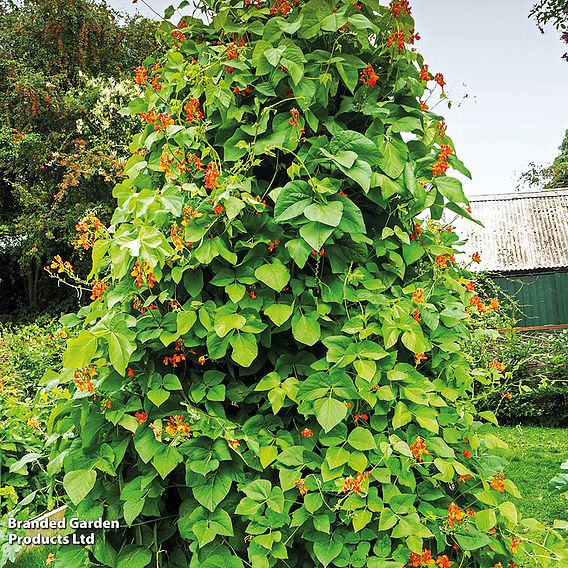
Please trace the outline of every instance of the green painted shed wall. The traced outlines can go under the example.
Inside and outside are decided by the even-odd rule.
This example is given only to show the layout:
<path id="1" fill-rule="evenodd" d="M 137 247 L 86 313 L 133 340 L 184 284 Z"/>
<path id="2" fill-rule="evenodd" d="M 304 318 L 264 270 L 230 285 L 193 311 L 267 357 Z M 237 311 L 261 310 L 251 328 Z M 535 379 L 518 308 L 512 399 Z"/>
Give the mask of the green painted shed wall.
<path id="1" fill-rule="evenodd" d="M 525 316 L 520 318 L 517 324 L 520 327 L 528 327 L 546 325 L 568 324 L 568 272 L 545 272 L 528 274 L 492 277 L 496 284 L 508 295 L 514 298 L 519 304 Z"/>

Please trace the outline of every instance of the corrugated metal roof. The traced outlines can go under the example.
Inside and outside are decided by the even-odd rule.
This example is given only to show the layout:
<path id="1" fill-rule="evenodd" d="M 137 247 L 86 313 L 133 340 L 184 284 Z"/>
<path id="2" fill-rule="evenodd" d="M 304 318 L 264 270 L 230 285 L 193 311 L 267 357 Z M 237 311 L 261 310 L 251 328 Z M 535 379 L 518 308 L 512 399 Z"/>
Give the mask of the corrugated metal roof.
<path id="1" fill-rule="evenodd" d="M 463 250 L 468 256 L 478 250 L 482 259 L 480 264 L 472 267 L 473 269 L 506 272 L 553 268 L 568 268 L 568 189 L 495 195 L 474 196 L 470 198 L 472 216 L 483 223 L 483 227 L 462 218 L 458 219 L 454 224 L 457 234 L 468 240 Z"/>

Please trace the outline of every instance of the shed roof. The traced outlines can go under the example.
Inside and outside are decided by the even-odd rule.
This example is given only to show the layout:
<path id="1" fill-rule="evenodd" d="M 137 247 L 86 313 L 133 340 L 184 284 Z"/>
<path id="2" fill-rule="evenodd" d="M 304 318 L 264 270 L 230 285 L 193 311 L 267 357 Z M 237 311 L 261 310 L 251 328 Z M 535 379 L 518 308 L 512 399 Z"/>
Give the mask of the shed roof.
<path id="1" fill-rule="evenodd" d="M 476 251 L 480 252 L 482 261 L 474 269 L 502 272 L 526 271 L 544 269 L 568 268 L 568 188 L 559 190 L 528 192 L 508 194 L 474 196 L 470 198 L 473 217 L 483 222 L 484 228 L 461 217 L 455 224 L 457 234 L 468 240 L 463 251 L 469 255 Z"/>

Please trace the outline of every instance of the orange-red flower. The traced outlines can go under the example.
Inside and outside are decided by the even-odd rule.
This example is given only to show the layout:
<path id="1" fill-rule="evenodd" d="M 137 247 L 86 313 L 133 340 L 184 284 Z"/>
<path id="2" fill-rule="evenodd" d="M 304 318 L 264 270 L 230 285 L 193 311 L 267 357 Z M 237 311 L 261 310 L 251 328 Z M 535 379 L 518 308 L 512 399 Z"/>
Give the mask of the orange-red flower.
<path id="1" fill-rule="evenodd" d="M 455 563 L 451 561 L 450 561 L 447 555 L 440 555 L 442 556 L 438 556 L 435 563 L 440 568 L 449 568 Z"/>
<path id="2" fill-rule="evenodd" d="M 361 77 L 361 84 L 365 86 L 374 87 L 378 81 L 379 77 L 376 73 L 372 65 L 368 65 L 363 69 Z"/>
<path id="3" fill-rule="evenodd" d="M 455 503 L 451 503 L 448 508 L 447 522 L 450 527 L 455 526 L 457 522 L 458 524 L 464 520 L 466 513 L 458 507 Z"/>
<path id="4" fill-rule="evenodd" d="M 446 84 L 444 77 L 442 73 L 437 73 L 434 77 L 434 81 L 440 86 L 443 91 Z"/>
<path id="5" fill-rule="evenodd" d="M 470 450 L 468 449 L 464 449 L 463 452 L 463 454 L 468 460 L 471 459 L 471 455 L 472 455 Z"/>
<path id="6" fill-rule="evenodd" d="M 423 294 L 424 292 L 422 288 L 418 288 L 413 292 L 412 297 L 412 301 L 417 303 L 422 304 L 424 303 Z"/>
<path id="7" fill-rule="evenodd" d="M 505 370 L 506 366 L 506 365 L 494 359 L 493 361 L 489 363 L 489 367 L 490 369 L 493 368 L 500 372 L 502 372 Z"/>
<path id="8" fill-rule="evenodd" d="M 419 102 L 422 110 L 427 111 L 429 110 L 429 106 L 424 101 L 420 100 Z"/>
<path id="9" fill-rule="evenodd" d="M 491 298 L 489 302 L 489 308 L 495 310 L 499 309 L 500 305 L 499 301 L 495 298 Z"/>
<path id="10" fill-rule="evenodd" d="M 138 424 L 142 424 L 143 423 L 147 420 L 148 416 L 146 412 L 137 412 L 135 413 L 135 417 L 136 419 Z"/>
<path id="11" fill-rule="evenodd" d="M 135 69 L 135 80 L 137 84 L 146 84 L 148 81 L 148 74 L 146 68 L 142 66 L 140 66 Z"/>
<path id="12" fill-rule="evenodd" d="M 420 80 L 425 81 L 429 81 L 431 76 L 428 70 L 429 66 L 425 64 L 421 66 L 420 73 Z"/>
<path id="13" fill-rule="evenodd" d="M 219 171 L 218 171 L 216 162 L 210 162 L 207 166 L 205 174 L 205 178 L 204 185 L 205 189 L 210 190 L 214 189 L 219 186 L 217 180 L 220 175 Z"/>
<path id="14" fill-rule="evenodd" d="M 314 435 L 313 431 L 310 429 L 306 427 L 300 433 L 301 436 L 304 437 L 313 437 Z"/>
<path id="15" fill-rule="evenodd" d="M 498 473 L 493 476 L 493 477 L 490 483 L 491 487 L 499 492 L 504 492 L 505 487 L 503 482 L 505 478 L 504 474 L 502 473 Z"/>
<path id="16" fill-rule="evenodd" d="M 516 554 L 518 546 L 522 543 L 522 539 L 517 539 L 513 536 L 511 536 L 511 542 L 510 549 L 513 554 Z"/>
<path id="17" fill-rule="evenodd" d="M 410 312 L 411 317 L 416 321 L 419 322 L 421 321 L 421 317 L 418 307 Z"/>
<path id="18" fill-rule="evenodd" d="M 394 0 L 390 2 L 390 9 L 394 17 L 395 18 L 399 18 L 402 13 L 409 15 L 411 14 L 411 7 L 409 4 L 408 0 L 404 0 L 394 1 Z"/>
<path id="19" fill-rule="evenodd" d="M 308 492 L 304 479 L 300 479 L 295 482 L 295 486 L 299 488 L 298 489 L 301 495 L 306 495 Z"/>
<path id="20" fill-rule="evenodd" d="M 186 114 L 186 119 L 188 122 L 192 122 L 203 119 L 204 115 L 200 109 L 200 101 L 195 98 L 190 98 L 188 102 L 184 106 L 184 110 Z"/>
<path id="21" fill-rule="evenodd" d="M 295 108 L 294 108 L 289 111 L 291 117 L 289 120 L 290 125 L 294 126 L 298 126 L 299 124 L 297 119 L 300 117 L 300 112 Z"/>
<path id="22" fill-rule="evenodd" d="M 475 287 L 475 283 L 471 280 L 467 282 L 465 286 L 466 290 L 470 291 L 474 291 Z"/>
<path id="23" fill-rule="evenodd" d="M 417 437 L 414 443 L 410 447 L 411 452 L 414 456 L 417 462 L 422 462 L 422 455 L 428 454 L 430 453 L 426 446 L 424 441 L 421 437 Z"/>
<path id="24" fill-rule="evenodd" d="M 423 353 L 419 353 L 415 354 L 415 364 L 418 365 L 427 360 L 428 360 L 428 357 Z"/>
<path id="25" fill-rule="evenodd" d="M 345 493 L 352 491 L 355 491 L 359 496 L 362 490 L 361 487 L 361 483 L 370 476 L 369 470 L 364 472 L 358 472 L 356 478 L 354 478 L 351 476 L 347 477 L 344 481 L 342 491 Z"/>
<path id="26" fill-rule="evenodd" d="M 471 257 L 472 261 L 476 263 L 480 263 L 481 262 L 481 258 L 479 253 L 478 252 L 474 252 Z"/>
<path id="27" fill-rule="evenodd" d="M 214 211 L 216 216 L 220 215 L 224 210 L 223 206 L 219 204 L 217 204 L 213 207 L 213 211 Z"/>
<path id="28" fill-rule="evenodd" d="M 400 53 L 405 49 L 405 36 L 404 32 L 394 32 L 389 35 L 386 44 L 389 48 L 390 47 L 396 44 L 397 51 Z"/>

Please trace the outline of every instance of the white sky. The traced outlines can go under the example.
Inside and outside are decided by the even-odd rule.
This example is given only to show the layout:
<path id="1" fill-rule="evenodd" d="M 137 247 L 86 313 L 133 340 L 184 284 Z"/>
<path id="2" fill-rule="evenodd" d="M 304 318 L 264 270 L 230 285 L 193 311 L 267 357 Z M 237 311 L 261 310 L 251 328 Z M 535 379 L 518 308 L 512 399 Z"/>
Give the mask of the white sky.
<path id="1" fill-rule="evenodd" d="M 431 71 L 444 73 L 453 104 L 450 110 L 441 105 L 436 109 L 447 118 L 448 132 L 454 141 L 458 155 L 472 172 L 474 181 L 464 183 L 467 195 L 514 192 L 517 178 L 530 161 L 550 163 L 555 156 L 568 124 L 567 102 L 568 84 L 568 63 L 560 58 L 566 49 L 555 29 L 542 36 L 534 22 L 527 17 L 533 2 L 529 0 L 413 0 L 412 4 L 417 30 L 423 39 L 416 45 L 424 55 Z M 137 10 L 148 17 L 153 15 L 141 2 L 133 5 L 130 0 L 108 0 L 112 7 L 130 12 Z M 145 0 L 160 14 L 172 2 L 165 0 Z"/>

